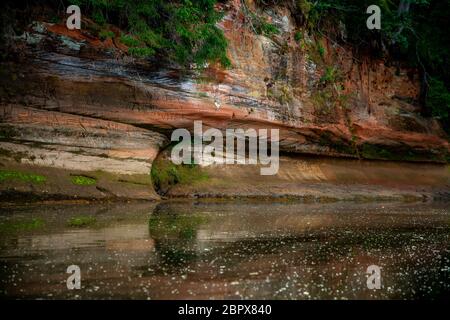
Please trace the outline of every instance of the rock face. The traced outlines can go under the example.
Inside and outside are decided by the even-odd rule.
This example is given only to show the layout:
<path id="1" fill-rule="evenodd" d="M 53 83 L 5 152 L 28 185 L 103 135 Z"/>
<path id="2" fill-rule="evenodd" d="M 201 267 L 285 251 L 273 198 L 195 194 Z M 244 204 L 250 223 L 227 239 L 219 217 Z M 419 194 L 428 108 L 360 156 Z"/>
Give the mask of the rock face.
<path id="1" fill-rule="evenodd" d="M 290 201 L 290 200 L 310 202 L 357 201 L 411 201 L 450 200 L 450 177 L 448 169 L 444 166 L 433 164 L 420 164 L 412 163 L 347 159 L 296 157 L 280 157 L 280 170 L 276 176 L 263 176 L 259 174 L 260 166 L 236 165 L 232 166 L 216 165 L 203 168 L 203 174 L 209 177 L 189 184 L 178 184 L 169 189 L 165 195 L 169 197 L 180 198 L 215 198 L 238 199 L 269 199 L 274 197 Z"/>
<path id="2" fill-rule="evenodd" d="M 49 167 L 75 172 L 105 172 L 120 176 L 148 176 L 153 161 L 161 149 L 167 145 L 170 132 L 176 128 L 192 128 L 194 120 L 202 120 L 204 126 L 219 128 L 280 128 L 280 146 L 282 151 L 306 154 L 372 159 L 445 162 L 450 149 L 446 136 L 436 121 L 421 117 L 416 102 L 420 91 L 416 71 L 386 65 L 381 61 L 353 57 L 351 48 L 344 48 L 325 37 L 303 33 L 302 40 L 296 40 L 297 29 L 288 8 L 274 7 L 264 13 L 281 32 L 271 38 L 255 34 L 247 24 L 239 0 L 227 3 L 227 14 L 221 25 L 229 42 L 229 54 L 233 67 L 227 71 L 212 65 L 202 72 L 184 72 L 140 61 L 132 61 L 123 54 L 125 49 L 117 39 L 102 41 L 93 38 L 83 31 L 69 31 L 63 26 L 37 21 L 20 37 L 16 38 L 16 58 L 1 63 L 0 88 L 0 148 L 4 166 L 13 163 L 34 167 Z M 118 196 L 112 188 L 102 194 Z M 149 198 L 145 192 L 138 197 Z"/>

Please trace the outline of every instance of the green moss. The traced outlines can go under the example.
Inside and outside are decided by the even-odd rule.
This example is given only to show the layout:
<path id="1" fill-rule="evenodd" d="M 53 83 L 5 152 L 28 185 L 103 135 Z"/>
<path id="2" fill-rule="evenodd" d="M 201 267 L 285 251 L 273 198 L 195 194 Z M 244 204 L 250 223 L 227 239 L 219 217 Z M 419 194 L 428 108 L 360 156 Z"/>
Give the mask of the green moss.
<path id="1" fill-rule="evenodd" d="M 46 181 L 46 177 L 39 175 L 31 173 L 27 173 L 23 172 L 8 170 L 0 170 L 0 183 L 1 183 L 5 181 L 16 181 L 29 182 L 33 183 L 38 184 L 44 183 Z"/>
<path id="2" fill-rule="evenodd" d="M 91 226 L 97 222 L 96 218 L 92 216 L 88 216 L 82 215 L 81 216 L 77 216 L 73 217 L 68 220 L 67 225 L 71 227 L 86 227 Z"/>
<path id="3" fill-rule="evenodd" d="M 4 221 L 0 222 L 0 229 L 1 233 L 10 233 L 27 231 L 31 231 L 43 228 L 45 224 L 45 220 L 38 218 L 34 218 L 30 219 L 23 219 L 11 221 Z"/>
<path id="4" fill-rule="evenodd" d="M 71 176 L 71 182 L 76 185 L 84 186 L 88 186 L 95 185 L 97 182 L 98 181 L 94 178 L 83 176 Z"/>
<path id="5" fill-rule="evenodd" d="M 196 182 L 203 181 L 207 180 L 209 178 L 207 174 L 201 170 L 199 166 L 194 164 L 190 165 L 177 165 L 173 164 L 170 160 L 163 160 L 161 159 L 154 162 L 152 166 L 151 175 L 152 181 L 157 191 L 166 191 L 171 186 L 178 184 L 192 184 Z"/>

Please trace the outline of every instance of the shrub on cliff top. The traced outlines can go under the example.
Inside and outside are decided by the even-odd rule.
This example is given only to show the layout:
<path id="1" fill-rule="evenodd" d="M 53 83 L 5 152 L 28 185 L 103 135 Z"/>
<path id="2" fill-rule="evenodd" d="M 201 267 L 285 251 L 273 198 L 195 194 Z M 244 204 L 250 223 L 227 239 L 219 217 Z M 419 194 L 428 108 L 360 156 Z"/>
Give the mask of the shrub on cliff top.
<path id="1" fill-rule="evenodd" d="M 339 37 L 336 37 L 336 41 L 343 41 L 353 45 L 359 51 L 365 51 L 375 55 L 382 56 L 387 54 L 390 59 L 406 62 L 419 70 L 422 83 L 422 89 L 420 101 L 424 108 L 423 114 L 438 117 L 448 131 L 450 127 L 449 119 L 450 73 L 450 38 L 448 34 L 448 17 L 450 13 L 450 1 L 432 0 L 395 0 L 391 1 L 383 0 L 296 0 L 297 9 L 302 11 L 305 18 L 304 24 L 314 32 L 326 33 L 330 26 L 343 24 L 345 32 L 339 32 Z M 366 12 L 367 6 L 377 4 L 381 9 L 381 30 L 370 30 L 365 27 L 368 16 Z"/>
<path id="2" fill-rule="evenodd" d="M 129 54 L 141 57 L 150 57 L 154 56 L 165 57 L 184 66 L 194 64 L 201 66 L 208 62 L 218 62 L 226 67 L 231 66 L 226 54 L 227 42 L 222 31 L 215 25 L 222 17 L 222 13 L 216 10 L 216 0 L 176 0 L 172 1 L 160 0 L 75 0 L 71 2 L 80 6 L 83 13 L 87 14 L 97 23 L 101 25 L 108 23 L 116 25 L 126 30 L 127 34 L 121 37 L 122 42 L 129 47 Z"/>

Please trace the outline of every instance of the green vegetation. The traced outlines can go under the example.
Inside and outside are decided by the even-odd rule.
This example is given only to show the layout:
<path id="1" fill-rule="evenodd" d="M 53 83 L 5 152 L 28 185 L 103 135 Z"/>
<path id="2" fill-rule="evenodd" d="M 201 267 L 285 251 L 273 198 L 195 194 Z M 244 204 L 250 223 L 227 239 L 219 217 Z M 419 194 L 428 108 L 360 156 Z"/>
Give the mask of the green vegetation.
<path id="1" fill-rule="evenodd" d="M 449 119 L 450 107 L 450 92 L 442 81 L 435 79 L 430 79 L 429 84 L 429 90 L 426 99 L 426 103 L 430 108 L 433 116 L 442 120 L 448 123 Z"/>
<path id="2" fill-rule="evenodd" d="M 171 186 L 178 184 L 189 184 L 194 183 L 199 181 L 203 181 L 208 179 L 208 175 L 204 172 L 202 172 L 200 167 L 194 164 L 188 165 L 177 165 L 173 164 L 170 160 L 165 160 L 161 159 L 154 162 L 152 166 L 151 175 L 152 181 L 156 189 L 156 190 L 164 192 L 168 190 Z"/>
<path id="3" fill-rule="evenodd" d="M 442 152 L 432 153 L 426 150 L 421 152 L 408 147 L 398 146 L 388 148 L 384 146 L 365 143 L 360 147 L 360 153 L 363 158 L 370 159 L 401 161 L 437 161 L 441 162 L 445 161 L 444 157 L 437 155 Z"/>
<path id="4" fill-rule="evenodd" d="M 263 17 L 261 13 L 251 11 L 244 0 L 242 3 L 242 7 L 243 13 L 246 17 L 249 25 L 252 30 L 257 34 L 266 36 L 271 37 L 280 33 L 279 29 L 273 24 L 267 21 L 266 17 Z"/>
<path id="5" fill-rule="evenodd" d="M 91 226 L 97 222 L 95 221 L 97 221 L 95 217 L 86 215 L 81 215 L 79 216 L 73 217 L 68 220 L 67 225 L 70 227 L 87 227 Z"/>
<path id="6" fill-rule="evenodd" d="M 396 155 L 391 152 L 392 151 L 387 150 L 383 147 L 369 144 L 364 144 L 361 149 L 361 154 L 364 158 L 369 159 L 375 159 L 394 160 L 395 157 L 396 159 Z"/>
<path id="7" fill-rule="evenodd" d="M 224 15 L 215 9 L 216 0 L 176 0 L 172 1 L 160 0 L 137 0 L 133 1 L 121 0 L 75 0 L 71 3 L 80 5 L 83 13 L 89 15 L 95 22 L 101 26 L 112 24 L 116 25 L 127 32 L 121 38 L 122 42 L 129 47 L 129 53 L 138 57 L 152 57 L 163 58 L 167 57 L 170 62 L 176 62 L 184 66 L 195 64 L 201 68 L 206 62 L 220 63 L 225 67 L 230 67 L 230 62 L 226 54 L 227 42 L 222 31 L 215 25 Z M 109 37 L 111 33 L 104 33 L 103 37 Z"/>
<path id="8" fill-rule="evenodd" d="M 268 22 L 264 19 L 262 18 L 258 18 L 255 23 L 255 28 L 258 34 L 264 35 L 268 37 L 272 37 L 274 35 L 279 34 L 279 29 L 274 25 Z"/>
<path id="9" fill-rule="evenodd" d="M 314 34 L 322 34 L 326 33 L 331 37 L 335 37 L 335 41 L 354 45 L 361 52 L 369 52 L 373 55 L 407 63 L 419 70 L 422 86 L 420 101 L 423 107 L 423 115 L 439 118 L 446 129 L 450 130 L 449 104 L 450 97 L 450 38 L 448 34 L 448 17 L 450 13 L 450 2 L 438 0 L 396 0 L 392 1 L 380 0 L 296 0 L 296 7 L 302 13 L 299 21 Z M 366 12 L 367 7 L 374 4 L 381 8 L 382 26 L 381 30 L 370 30 L 365 27 L 368 16 Z M 345 27 L 345 37 L 339 32 L 335 29 L 341 22 Z"/>
<path id="10" fill-rule="evenodd" d="M 355 147 L 352 142 L 348 142 L 332 135 L 333 134 L 329 132 L 325 132 L 320 135 L 318 143 L 319 145 L 328 147 L 334 150 L 339 153 L 350 155 L 356 155 L 356 152 Z"/>
<path id="11" fill-rule="evenodd" d="M 115 35 L 112 31 L 106 30 L 102 30 L 101 32 L 100 30 L 99 36 L 101 40 L 105 40 L 109 38 L 113 38 Z"/>
<path id="12" fill-rule="evenodd" d="M 316 40 L 310 43 L 305 43 L 305 41 L 301 40 L 301 45 L 307 49 L 308 57 L 309 59 L 317 65 L 324 66 L 325 64 L 325 60 L 326 50 L 321 43 L 321 38 L 316 36 Z"/>
<path id="13" fill-rule="evenodd" d="M 320 83 L 324 85 L 333 84 L 334 84 L 337 82 L 342 80 L 341 77 L 341 76 L 338 70 L 335 66 L 330 67 L 328 66 L 325 71 L 320 80 Z"/>
<path id="14" fill-rule="evenodd" d="M 22 219 L 11 221 L 1 221 L 0 224 L 0 232 L 3 233 L 10 233 L 27 231 L 31 231 L 35 230 L 40 229 L 45 226 L 45 222 L 43 219 L 37 218 L 33 218 L 29 219 Z"/>
<path id="15" fill-rule="evenodd" d="M 317 47 L 318 52 L 321 58 L 324 59 L 325 55 L 326 52 L 324 47 L 319 43 Z"/>
<path id="16" fill-rule="evenodd" d="M 314 93 L 311 97 L 313 103 L 315 107 L 315 110 L 321 113 L 327 114 L 331 112 L 335 112 L 334 108 L 336 107 L 336 100 L 334 97 L 333 93 L 327 90 L 318 90 L 318 91 Z"/>
<path id="17" fill-rule="evenodd" d="M 71 176 L 71 182 L 76 185 L 84 186 L 88 186 L 95 185 L 97 182 L 98 181 L 94 178 L 83 176 Z"/>
<path id="18" fill-rule="evenodd" d="M 293 102 L 293 96 L 291 90 L 291 89 L 288 85 L 284 84 L 275 84 L 274 87 L 268 89 L 267 93 L 267 97 L 270 99 L 278 101 L 281 105 L 285 105 Z"/>
<path id="19" fill-rule="evenodd" d="M 207 222 L 206 218 L 201 216 L 193 215 L 185 216 L 187 215 L 163 214 L 159 214 L 155 215 L 152 215 L 149 220 L 149 230 L 152 237 L 161 238 L 172 238 L 191 239 L 195 238 L 196 232 L 199 226 Z"/>
<path id="20" fill-rule="evenodd" d="M 1 183 L 5 181 L 17 181 L 28 182 L 38 184 L 44 183 L 46 181 L 46 177 L 39 175 L 31 173 L 27 173 L 23 172 L 8 170 L 0 170 L 0 183 Z"/>
<path id="21" fill-rule="evenodd" d="M 345 117 L 348 118 L 348 106 L 350 95 L 343 92 L 343 84 L 344 76 L 338 68 L 337 66 L 326 66 L 323 74 L 321 77 L 317 88 L 311 97 L 313 103 L 315 107 L 316 114 L 320 119 L 331 122 L 338 116 L 338 108 L 340 108 L 344 114 Z M 351 131 L 351 123 L 347 121 L 347 125 Z"/>

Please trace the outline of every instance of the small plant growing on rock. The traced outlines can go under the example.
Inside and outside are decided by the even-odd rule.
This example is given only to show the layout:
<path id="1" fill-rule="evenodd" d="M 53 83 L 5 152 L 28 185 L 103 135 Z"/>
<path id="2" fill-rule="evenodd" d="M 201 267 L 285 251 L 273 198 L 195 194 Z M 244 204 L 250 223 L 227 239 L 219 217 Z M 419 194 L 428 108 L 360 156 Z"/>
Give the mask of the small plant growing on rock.
<path id="1" fill-rule="evenodd" d="M 159 159 L 153 163 L 151 171 L 151 175 L 152 181 L 157 191 L 164 193 L 168 191 L 170 187 L 179 184 L 190 184 L 198 182 L 207 180 L 208 176 L 204 171 L 203 173 L 201 169 L 197 164 L 185 165 L 177 165 L 173 164 L 170 160 Z"/>
<path id="2" fill-rule="evenodd" d="M 46 181 L 46 177 L 39 175 L 31 173 L 27 173 L 18 171 L 6 170 L 0 170 L 0 183 L 6 181 L 10 180 L 15 181 L 29 182 L 37 184 L 43 183 Z"/>
<path id="3" fill-rule="evenodd" d="M 280 33 L 280 30 L 273 24 L 267 21 L 267 19 L 259 14 L 254 12 L 249 9 L 243 0 L 243 12 L 246 18 L 251 29 L 257 34 L 266 36 L 271 37 L 275 35 Z"/>
<path id="4" fill-rule="evenodd" d="M 115 35 L 114 32 L 107 30 L 102 30 L 101 32 L 100 30 L 99 37 L 102 41 L 106 40 L 110 38 L 114 38 Z"/>
<path id="5" fill-rule="evenodd" d="M 3 233 L 20 232 L 27 231 L 31 231 L 35 230 L 40 229 L 45 226 L 45 222 L 43 219 L 39 218 L 33 218 L 29 219 L 22 219 L 11 221 L 4 221 L 0 222 L 0 232 Z"/>
<path id="6" fill-rule="evenodd" d="M 294 36 L 295 41 L 299 43 L 301 42 L 302 39 L 303 41 L 303 33 L 301 31 L 297 31 Z"/>
<path id="7" fill-rule="evenodd" d="M 71 181 L 74 185 L 87 186 L 95 185 L 97 181 L 95 180 L 97 179 L 89 177 L 83 176 L 72 176 L 71 179 Z"/>
<path id="8" fill-rule="evenodd" d="M 67 223 L 69 227 L 87 227 L 92 225 L 96 223 L 96 218 L 92 216 L 88 216 L 82 215 L 80 216 L 78 216 L 70 218 Z"/>

